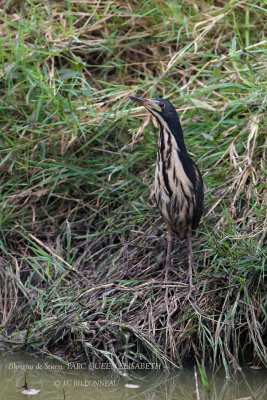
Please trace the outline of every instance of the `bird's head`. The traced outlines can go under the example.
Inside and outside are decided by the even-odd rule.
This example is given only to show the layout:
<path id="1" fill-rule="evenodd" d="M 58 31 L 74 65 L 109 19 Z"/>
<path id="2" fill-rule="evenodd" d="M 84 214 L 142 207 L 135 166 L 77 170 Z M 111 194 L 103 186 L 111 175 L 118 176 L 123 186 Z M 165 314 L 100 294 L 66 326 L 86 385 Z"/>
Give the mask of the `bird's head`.
<path id="1" fill-rule="evenodd" d="M 179 149 L 185 153 L 187 152 L 184 142 L 183 133 L 180 123 L 178 115 L 172 103 L 165 99 L 159 98 L 153 98 L 151 99 L 135 97 L 136 96 L 129 96 L 130 99 L 142 105 L 154 116 L 155 116 L 160 126 L 161 131 L 170 132 L 175 138 Z"/>
<path id="2" fill-rule="evenodd" d="M 146 98 L 142 98 L 133 96 L 129 96 L 130 99 L 142 105 L 153 115 L 159 120 L 163 119 L 167 122 L 168 122 L 172 119 L 177 119 L 177 114 L 175 109 L 171 102 L 165 99 L 159 98 L 154 98 L 150 99 Z"/>

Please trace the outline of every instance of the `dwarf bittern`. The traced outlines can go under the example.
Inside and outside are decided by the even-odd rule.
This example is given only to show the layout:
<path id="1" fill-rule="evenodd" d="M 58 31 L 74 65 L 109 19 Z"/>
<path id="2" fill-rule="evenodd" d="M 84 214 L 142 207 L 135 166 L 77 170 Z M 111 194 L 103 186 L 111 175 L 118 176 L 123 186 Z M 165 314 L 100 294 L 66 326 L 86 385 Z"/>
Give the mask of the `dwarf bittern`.
<path id="1" fill-rule="evenodd" d="M 189 156 L 184 141 L 183 133 L 177 113 L 172 103 L 167 100 L 159 98 L 148 99 L 129 96 L 130 99 L 142 105 L 157 119 L 160 129 L 158 143 L 157 161 L 155 173 L 155 196 L 156 204 L 163 218 L 167 225 L 168 234 L 167 239 L 167 251 L 165 267 L 166 277 L 170 266 L 171 256 L 172 231 L 176 232 L 180 238 L 188 240 L 189 255 L 188 257 L 190 286 L 192 286 L 193 252 L 192 243 L 192 232 L 197 228 L 202 214 L 203 206 L 203 183 L 201 175 L 195 163 Z"/>

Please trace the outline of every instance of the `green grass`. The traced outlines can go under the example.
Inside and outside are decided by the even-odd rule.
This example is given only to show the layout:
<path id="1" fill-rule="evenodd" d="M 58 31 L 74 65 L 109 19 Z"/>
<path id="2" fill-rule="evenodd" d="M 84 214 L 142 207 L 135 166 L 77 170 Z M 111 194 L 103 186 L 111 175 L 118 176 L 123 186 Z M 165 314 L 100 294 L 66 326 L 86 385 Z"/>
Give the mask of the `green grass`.
<path id="1" fill-rule="evenodd" d="M 14 349 L 32 349 L 66 359 L 70 353 L 77 358 L 107 358 L 119 370 L 121 363 L 133 360 L 159 360 L 166 366 L 181 365 L 187 360 L 197 358 L 203 371 L 206 365 L 223 364 L 228 375 L 241 363 L 267 364 L 266 336 L 266 255 L 264 244 L 266 232 L 266 180 L 264 115 L 266 106 L 266 50 L 264 1 L 207 1 L 189 2 L 147 1 L 142 3 L 105 1 L 49 2 L 35 1 L 7 2 L 1 15 L 0 62 L 0 116 L 1 122 L 0 153 L 1 178 L 0 229 L 1 262 L 0 279 L 2 294 L 0 303 L 2 339 Z M 198 267 L 192 297 L 188 298 L 186 245 L 177 239 L 172 253 L 173 271 L 169 283 L 162 283 L 161 272 L 163 264 L 166 230 L 157 210 L 149 204 L 150 186 L 153 182 L 157 147 L 157 128 L 145 109 L 135 106 L 127 97 L 132 94 L 165 97 L 173 102 L 180 117 L 188 150 L 203 174 L 205 185 L 205 212 L 194 242 L 194 252 Z"/>

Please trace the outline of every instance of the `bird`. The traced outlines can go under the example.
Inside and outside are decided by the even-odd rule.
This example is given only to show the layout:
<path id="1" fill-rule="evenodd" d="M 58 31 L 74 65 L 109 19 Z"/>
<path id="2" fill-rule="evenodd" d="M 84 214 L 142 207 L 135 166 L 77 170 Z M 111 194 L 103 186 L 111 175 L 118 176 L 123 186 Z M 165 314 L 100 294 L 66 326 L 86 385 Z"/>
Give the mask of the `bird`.
<path id="1" fill-rule="evenodd" d="M 198 226 L 203 212 L 204 193 L 202 176 L 196 164 L 189 156 L 184 140 L 183 132 L 178 115 L 172 103 L 166 99 L 160 98 L 144 98 L 133 96 L 128 96 L 131 100 L 145 107 L 157 120 L 159 127 L 157 158 L 155 173 L 154 194 L 155 202 L 167 226 L 167 247 L 165 265 L 165 279 L 167 279 L 171 261 L 172 232 L 176 233 L 180 239 L 187 239 L 188 247 L 189 284 L 192 288 L 192 271 L 195 269 L 194 264 L 192 238 L 192 234 Z"/>

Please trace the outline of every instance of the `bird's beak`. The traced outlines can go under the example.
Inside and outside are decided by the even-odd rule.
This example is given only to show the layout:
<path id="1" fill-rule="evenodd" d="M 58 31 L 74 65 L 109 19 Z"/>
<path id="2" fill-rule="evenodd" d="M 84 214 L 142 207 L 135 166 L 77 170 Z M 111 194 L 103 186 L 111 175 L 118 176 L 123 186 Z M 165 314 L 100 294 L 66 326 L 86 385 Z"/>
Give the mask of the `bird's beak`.
<path id="1" fill-rule="evenodd" d="M 134 101 L 143 105 L 148 102 L 149 102 L 149 99 L 145 98 L 142 98 L 134 96 L 129 96 L 130 99 Z"/>
<path id="2" fill-rule="evenodd" d="M 161 111 L 161 109 L 158 104 L 159 102 L 155 100 L 146 98 L 142 98 L 134 96 L 129 96 L 130 99 L 142 105 L 149 110 L 149 109 L 153 109 L 153 108 L 159 111 Z"/>

